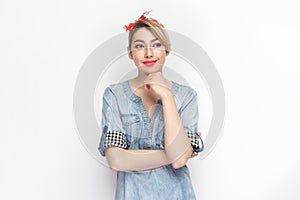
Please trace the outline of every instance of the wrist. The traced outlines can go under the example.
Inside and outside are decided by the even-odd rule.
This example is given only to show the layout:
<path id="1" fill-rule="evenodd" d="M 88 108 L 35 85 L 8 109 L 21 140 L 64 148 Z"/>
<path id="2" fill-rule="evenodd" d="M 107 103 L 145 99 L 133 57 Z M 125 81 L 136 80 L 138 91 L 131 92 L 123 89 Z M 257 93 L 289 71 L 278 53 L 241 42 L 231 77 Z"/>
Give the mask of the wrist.
<path id="1" fill-rule="evenodd" d="M 168 101 L 170 98 L 174 98 L 173 94 L 172 93 L 169 89 L 166 89 L 166 90 L 161 97 L 161 99 L 164 103 L 164 101 Z"/>

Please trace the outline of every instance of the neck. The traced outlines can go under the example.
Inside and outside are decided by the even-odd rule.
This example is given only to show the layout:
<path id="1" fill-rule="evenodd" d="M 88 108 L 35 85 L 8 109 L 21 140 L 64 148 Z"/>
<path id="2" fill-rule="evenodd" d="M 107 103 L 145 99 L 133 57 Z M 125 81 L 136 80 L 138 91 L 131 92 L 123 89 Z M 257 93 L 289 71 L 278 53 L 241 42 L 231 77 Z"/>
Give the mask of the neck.
<path id="1" fill-rule="evenodd" d="M 130 84 L 132 89 L 135 90 L 144 86 L 144 82 L 148 75 L 148 74 L 143 73 L 139 71 L 138 70 L 138 74 L 137 77 L 134 78 L 130 80 Z"/>

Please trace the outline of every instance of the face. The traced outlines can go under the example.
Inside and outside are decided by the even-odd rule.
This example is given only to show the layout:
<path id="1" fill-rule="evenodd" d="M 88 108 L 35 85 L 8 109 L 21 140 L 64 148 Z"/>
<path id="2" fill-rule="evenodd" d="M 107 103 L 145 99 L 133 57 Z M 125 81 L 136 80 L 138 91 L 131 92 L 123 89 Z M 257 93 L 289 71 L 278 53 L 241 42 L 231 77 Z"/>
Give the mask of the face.
<path id="1" fill-rule="evenodd" d="M 131 52 L 128 48 L 128 52 L 129 58 L 133 60 L 136 66 L 137 66 L 140 73 L 144 73 L 146 75 L 150 74 L 155 72 L 162 71 L 162 67 L 165 61 L 166 55 L 166 50 L 165 48 L 159 40 L 153 36 L 153 35 L 150 31 L 145 28 L 141 28 L 135 32 L 132 39 L 131 48 Z"/>

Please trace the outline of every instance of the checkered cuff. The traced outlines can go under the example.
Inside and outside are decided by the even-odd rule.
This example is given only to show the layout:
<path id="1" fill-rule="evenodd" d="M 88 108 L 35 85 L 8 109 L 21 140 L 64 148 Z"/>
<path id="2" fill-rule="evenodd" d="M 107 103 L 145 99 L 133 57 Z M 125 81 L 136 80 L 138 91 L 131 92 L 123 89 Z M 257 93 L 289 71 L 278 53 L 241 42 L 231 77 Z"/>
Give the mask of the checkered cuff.
<path id="1" fill-rule="evenodd" d="M 124 133 L 117 131 L 107 131 L 106 136 L 104 143 L 104 149 L 105 149 L 109 147 L 113 147 L 112 146 L 121 148 L 126 149 L 129 147 L 126 136 Z"/>
<path id="2" fill-rule="evenodd" d="M 196 152 L 200 152 L 203 151 L 204 145 L 202 140 L 201 137 L 198 139 L 196 137 L 197 133 L 189 132 L 187 132 L 188 136 L 188 137 L 190 140 L 192 146 L 194 150 L 193 153 L 194 155 Z M 201 145 L 199 144 L 199 140 L 201 141 Z"/>

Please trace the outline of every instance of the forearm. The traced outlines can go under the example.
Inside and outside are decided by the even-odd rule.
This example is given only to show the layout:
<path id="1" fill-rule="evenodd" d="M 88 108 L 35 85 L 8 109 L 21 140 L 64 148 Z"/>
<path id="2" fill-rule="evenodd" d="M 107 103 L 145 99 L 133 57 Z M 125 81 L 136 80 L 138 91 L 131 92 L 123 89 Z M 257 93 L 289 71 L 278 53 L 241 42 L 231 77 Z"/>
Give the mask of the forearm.
<path id="1" fill-rule="evenodd" d="M 113 170 L 120 171 L 135 171 L 146 170 L 155 168 L 170 164 L 170 162 L 168 159 L 164 150 L 129 150 L 123 149 L 116 147 L 109 147 L 105 152 L 107 160 L 109 165 Z"/>
<path id="2" fill-rule="evenodd" d="M 162 99 L 163 103 L 164 121 L 164 133 L 165 145 L 165 149 L 168 159 L 172 161 L 172 163 L 175 168 L 179 168 L 185 165 L 188 159 L 191 157 L 193 150 L 188 137 L 183 126 L 180 118 L 178 112 L 175 100 L 171 92 L 167 92 Z"/>

